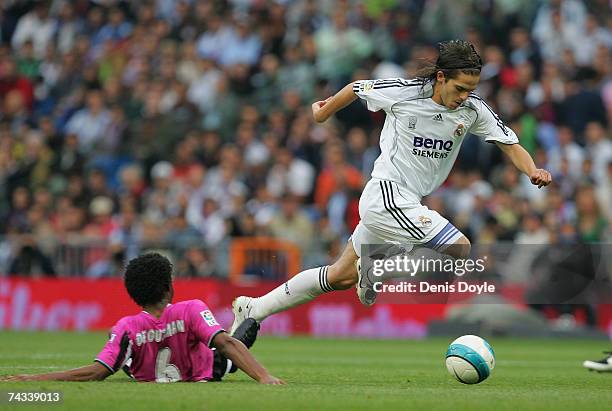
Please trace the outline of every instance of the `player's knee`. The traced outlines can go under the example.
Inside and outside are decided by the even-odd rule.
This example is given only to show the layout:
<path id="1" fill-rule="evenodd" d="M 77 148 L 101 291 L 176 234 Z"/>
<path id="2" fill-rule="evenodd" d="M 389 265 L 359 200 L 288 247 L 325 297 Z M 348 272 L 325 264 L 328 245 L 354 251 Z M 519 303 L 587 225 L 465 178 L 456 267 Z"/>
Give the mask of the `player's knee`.
<path id="1" fill-rule="evenodd" d="M 332 288 L 336 290 L 344 290 L 349 288 L 353 286 L 357 283 L 358 278 L 355 266 L 349 267 L 340 266 L 338 263 L 331 265 L 328 271 L 328 281 Z"/>
<path id="2" fill-rule="evenodd" d="M 445 253 L 455 258 L 460 259 L 468 258 L 470 256 L 471 248 L 471 244 L 468 238 L 462 235 L 458 240 L 448 247 Z"/>
<path id="3" fill-rule="evenodd" d="M 357 282 L 357 278 L 350 278 L 349 277 L 345 278 L 339 279 L 335 282 L 330 285 L 336 290 L 345 290 L 350 288 L 354 286 Z"/>

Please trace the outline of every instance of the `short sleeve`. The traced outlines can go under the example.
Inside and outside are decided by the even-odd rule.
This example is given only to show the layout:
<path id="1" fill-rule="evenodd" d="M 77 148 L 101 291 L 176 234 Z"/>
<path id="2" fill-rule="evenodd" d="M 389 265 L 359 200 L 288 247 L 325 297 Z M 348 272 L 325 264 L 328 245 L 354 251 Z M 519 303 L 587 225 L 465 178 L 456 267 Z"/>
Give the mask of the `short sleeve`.
<path id="1" fill-rule="evenodd" d="M 409 85 L 407 80 L 399 78 L 394 78 L 390 79 L 368 80 L 357 81 L 353 83 L 353 90 L 358 97 L 366 101 L 368 110 L 373 111 L 378 111 L 382 109 L 387 112 L 390 111 L 391 106 L 401 99 L 405 91 L 405 87 Z"/>
<path id="2" fill-rule="evenodd" d="M 119 321 L 111 330 L 111 333 L 108 341 L 102 350 L 95 359 L 95 361 L 100 363 L 106 367 L 110 372 L 115 373 L 127 363 L 131 356 L 132 341 L 131 341 L 128 330 L 127 323 L 123 321 Z"/>
<path id="3" fill-rule="evenodd" d="M 500 142 L 504 144 L 517 144 L 519 141 L 514 131 L 507 127 L 499 117 L 483 99 L 480 96 L 470 95 L 470 101 L 476 109 L 477 115 L 477 119 L 472 125 L 469 131 L 474 134 L 484 137 L 486 142 Z"/>
<path id="4" fill-rule="evenodd" d="M 188 306 L 187 318 L 188 318 L 191 325 L 191 330 L 200 341 L 205 343 L 209 348 L 214 337 L 221 332 L 225 331 L 216 320 L 213 314 L 206 304 L 199 300 L 193 300 Z"/>

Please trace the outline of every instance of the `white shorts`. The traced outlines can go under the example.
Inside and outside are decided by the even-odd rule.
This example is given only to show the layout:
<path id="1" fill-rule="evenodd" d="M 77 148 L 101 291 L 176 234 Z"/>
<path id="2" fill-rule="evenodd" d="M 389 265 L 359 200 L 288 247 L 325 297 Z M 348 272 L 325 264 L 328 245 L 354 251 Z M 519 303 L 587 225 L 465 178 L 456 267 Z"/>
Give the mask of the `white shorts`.
<path id="1" fill-rule="evenodd" d="M 450 245 L 457 241 L 463 234 L 446 219 L 437 212 L 422 205 L 416 200 L 410 200 L 416 196 L 394 182 L 372 178 L 367 184 L 360 198 L 359 207 L 360 220 L 351 237 L 351 241 L 358 256 L 361 256 L 361 245 L 387 244 L 410 245 L 421 245 L 442 252 Z"/>

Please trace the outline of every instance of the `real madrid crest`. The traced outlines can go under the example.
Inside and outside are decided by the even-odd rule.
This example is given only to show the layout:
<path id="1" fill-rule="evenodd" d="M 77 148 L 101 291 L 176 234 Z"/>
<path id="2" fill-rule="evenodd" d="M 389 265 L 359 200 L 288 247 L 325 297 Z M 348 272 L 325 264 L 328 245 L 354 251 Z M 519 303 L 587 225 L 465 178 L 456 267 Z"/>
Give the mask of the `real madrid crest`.
<path id="1" fill-rule="evenodd" d="M 454 132 L 454 136 L 457 137 L 461 137 L 465 132 L 465 127 L 463 124 L 459 124 L 455 130 Z"/>
<path id="2" fill-rule="evenodd" d="M 422 226 L 427 227 L 431 226 L 432 222 L 431 218 L 430 218 L 426 216 L 419 216 L 418 219 L 422 225 Z"/>

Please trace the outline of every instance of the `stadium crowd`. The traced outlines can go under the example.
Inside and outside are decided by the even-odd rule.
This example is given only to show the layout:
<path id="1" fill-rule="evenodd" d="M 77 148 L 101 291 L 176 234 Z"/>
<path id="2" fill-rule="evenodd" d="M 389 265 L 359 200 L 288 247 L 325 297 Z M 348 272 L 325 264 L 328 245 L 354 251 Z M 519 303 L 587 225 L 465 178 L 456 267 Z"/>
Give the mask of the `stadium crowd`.
<path id="1" fill-rule="evenodd" d="M 478 91 L 514 130 L 539 167 L 549 168 L 555 183 L 542 191 L 532 187 L 494 146 L 468 134 L 454 170 L 443 187 L 424 201 L 448 218 L 475 243 L 510 241 L 525 244 L 610 241 L 611 237 L 612 142 L 609 125 L 612 118 L 612 21 L 608 0 L 489 1 L 419 0 L 278 0 L 32 1 L 4 0 L 0 9 L 0 274 L 115 276 L 122 262 L 149 248 L 170 250 L 180 276 L 227 276 L 229 243 L 237 237 L 270 236 L 293 241 L 301 248 L 304 266 L 325 265 L 336 257 L 358 221 L 358 198 L 379 153 L 378 138 L 385 114 L 369 112 L 359 100 L 322 125 L 312 121 L 311 102 L 326 98 L 348 82 L 363 78 L 413 77 L 424 59 L 436 59 L 436 41 L 462 37 L 474 43 L 485 61 Z"/>

